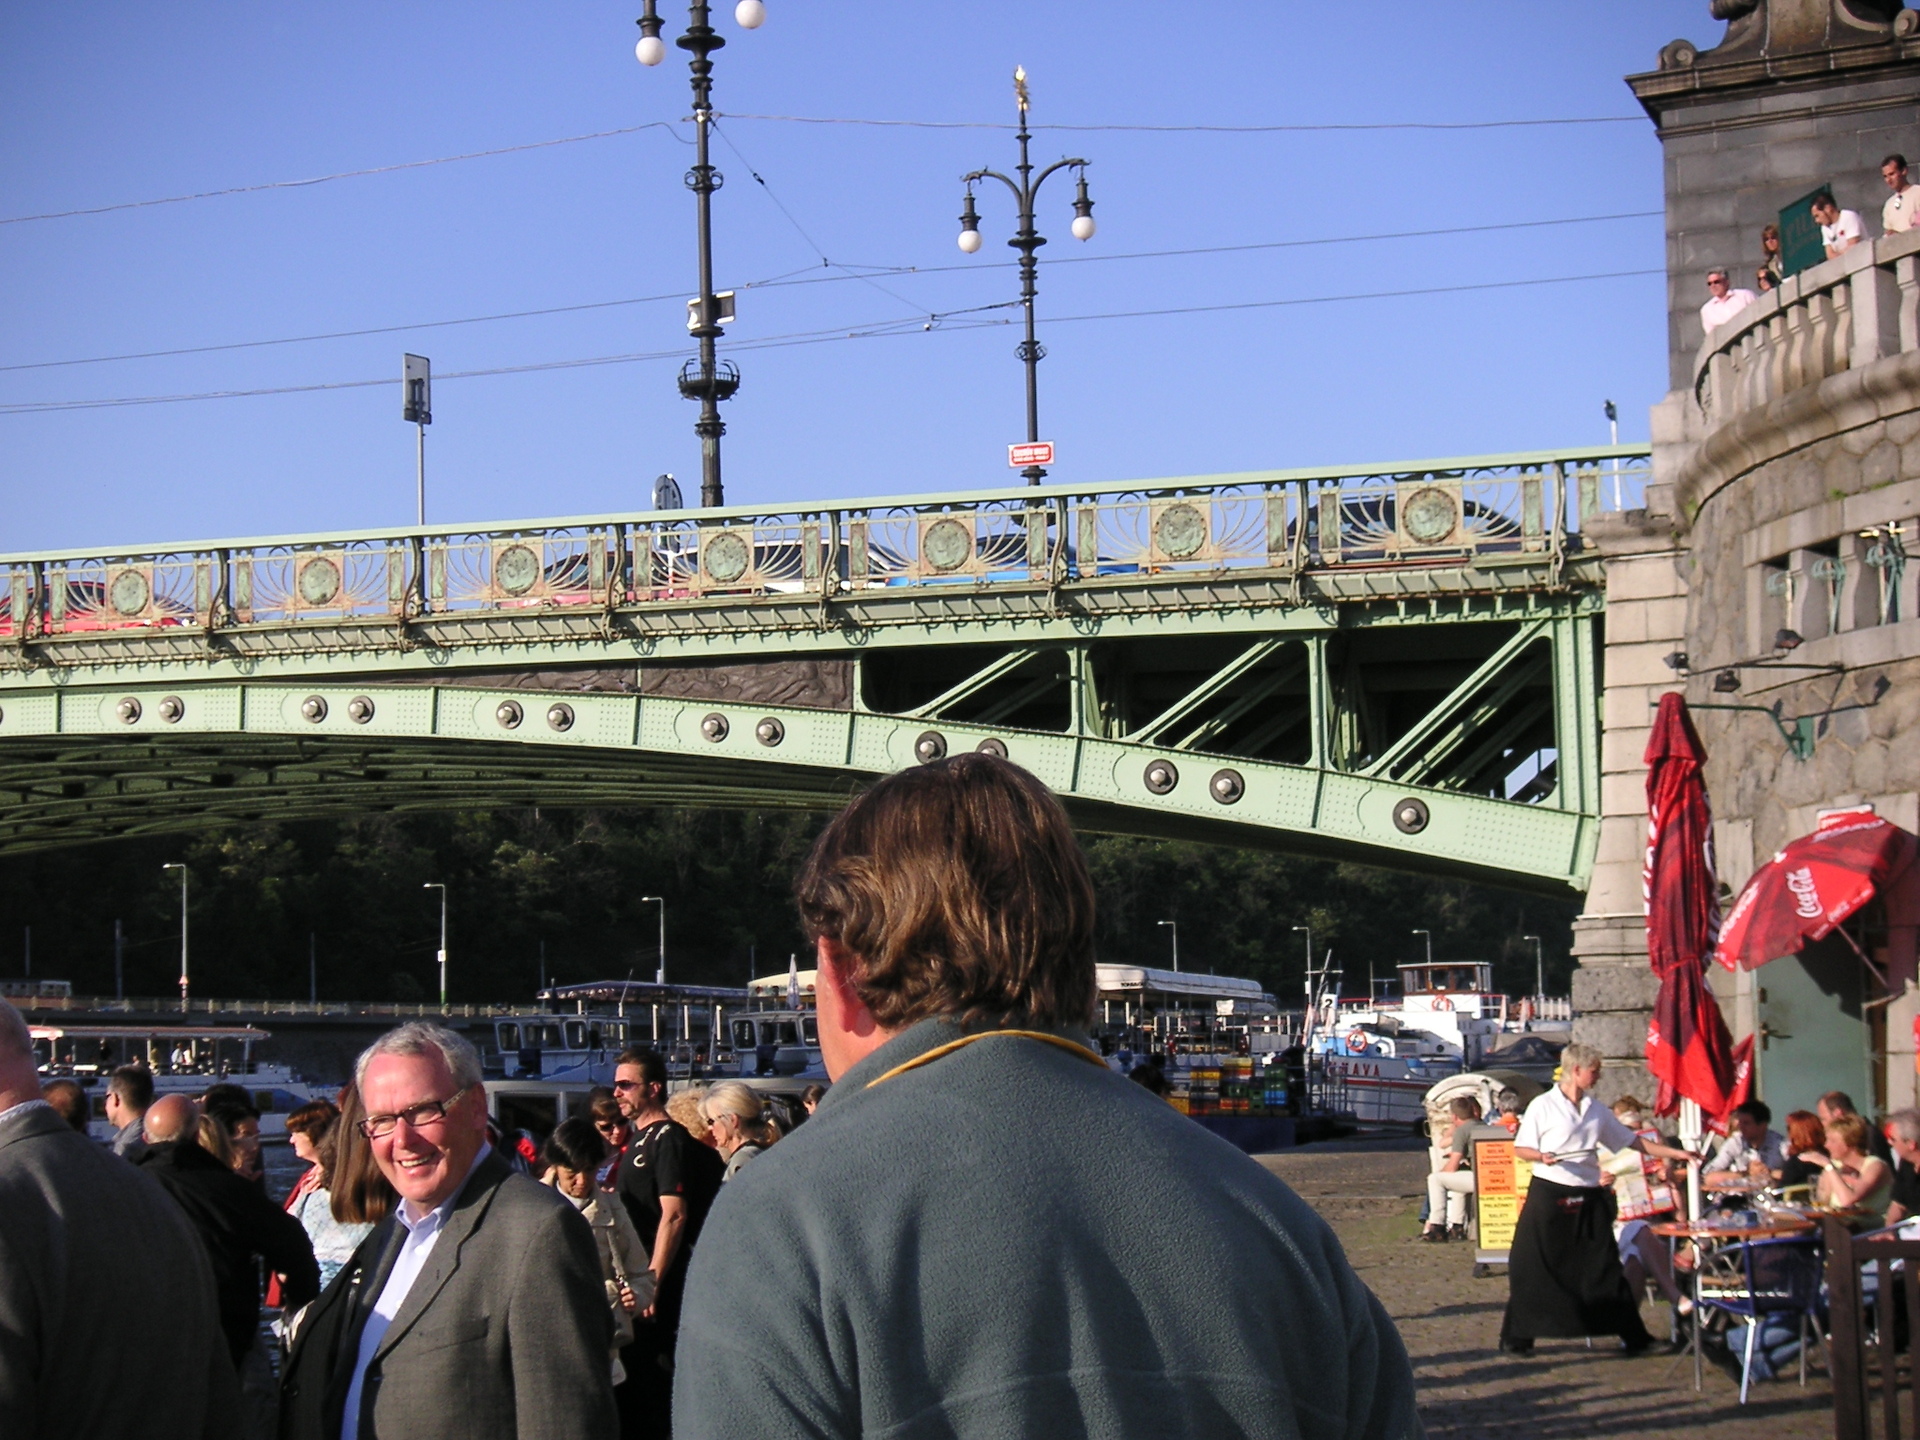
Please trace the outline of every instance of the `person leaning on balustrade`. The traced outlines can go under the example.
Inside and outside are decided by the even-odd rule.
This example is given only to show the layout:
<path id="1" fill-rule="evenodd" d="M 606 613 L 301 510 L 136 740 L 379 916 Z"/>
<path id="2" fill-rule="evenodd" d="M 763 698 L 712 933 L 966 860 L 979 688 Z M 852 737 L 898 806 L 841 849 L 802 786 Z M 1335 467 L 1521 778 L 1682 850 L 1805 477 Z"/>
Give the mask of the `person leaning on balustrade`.
<path id="1" fill-rule="evenodd" d="M 1882 208 L 1883 233 L 1889 235 L 1908 232 L 1920 222 L 1920 188 L 1909 183 L 1907 161 L 1903 154 L 1889 154 L 1883 161 L 1881 169 L 1883 180 L 1892 193 Z"/>
<path id="2" fill-rule="evenodd" d="M 1865 239 L 1863 223 L 1857 211 L 1840 209 L 1831 192 L 1823 190 L 1815 195 L 1810 203 L 1810 212 L 1814 220 L 1820 225 L 1826 257 L 1832 260 Z"/>
<path id="3" fill-rule="evenodd" d="M 1704 332 L 1709 335 L 1718 327 L 1755 301 L 1757 297 L 1753 291 L 1742 288 L 1731 288 L 1728 273 L 1724 268 L 1717 267 L 1707 272 L 1706 282 L 1711 298 L 1701 306 L 1700 313 Z"/>

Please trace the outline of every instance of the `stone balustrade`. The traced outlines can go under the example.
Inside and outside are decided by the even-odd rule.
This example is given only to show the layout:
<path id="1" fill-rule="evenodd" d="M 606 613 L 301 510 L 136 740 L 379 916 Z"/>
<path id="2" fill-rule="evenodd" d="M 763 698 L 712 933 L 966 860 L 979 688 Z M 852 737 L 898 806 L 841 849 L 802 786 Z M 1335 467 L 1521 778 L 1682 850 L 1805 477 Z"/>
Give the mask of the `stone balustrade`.
<path id="1" fill-rule="evenodd" d="M 1891 355 L 1920 350 L 1920 230 L 1858 244 L 1844 254 L 1792 276 L 1708 334 L 1695 360 L 1693 394 L 1708 429 L 1723 425 L 1790 392 L 1849 369 L 1857 370 Z"/>

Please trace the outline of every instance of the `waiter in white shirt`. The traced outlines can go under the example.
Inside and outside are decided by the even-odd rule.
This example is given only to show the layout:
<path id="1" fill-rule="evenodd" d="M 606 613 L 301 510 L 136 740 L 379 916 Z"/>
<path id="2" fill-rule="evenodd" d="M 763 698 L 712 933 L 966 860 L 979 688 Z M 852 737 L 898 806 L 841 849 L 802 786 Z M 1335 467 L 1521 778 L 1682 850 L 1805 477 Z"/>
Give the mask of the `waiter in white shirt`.
<path id="1" fill-rule="evenodd" d="M 1510 1295 L 1499 1343 L 1503 1350 L 1529 1354 L 1537 1337 L 1577 1337 L 1618 1333 L 1628 1354 L 1643 1354 L 1652 1344 L 1620 1262 L 1612 1227 L 1616 1204 L 1597 1163 L 1600 1147 L 1690 1159 L 1685 1152 L 1643 1140 L 1589 1094 L 1601 1074 L 1602 1058 L 1597 1049 L 1577 1043 L 1566 1046 L 1561 1058 L 1561 1080 L 1529 1104 L 1515 1139 L 1515 1155 L 1533 1164 L 1531 1185 L 1512 1240 L 1509 1263 Z"/>

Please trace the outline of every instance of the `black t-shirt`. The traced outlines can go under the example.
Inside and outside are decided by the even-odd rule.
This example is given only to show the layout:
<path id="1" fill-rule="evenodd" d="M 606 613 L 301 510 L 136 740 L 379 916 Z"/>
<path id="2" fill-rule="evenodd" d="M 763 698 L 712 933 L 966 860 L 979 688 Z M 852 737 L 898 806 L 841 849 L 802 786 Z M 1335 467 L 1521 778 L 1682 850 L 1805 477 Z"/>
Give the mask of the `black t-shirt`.
<path id="1" fill-rule="evenodd" d="M 1920 1213 L 1920 1171 L 1904 1160 L 1900 1160 L 1895 1167 L 1891 1202 L 1900 1204 L 1908 1218 Z"/>
<path id="2" fill-rule="evenodd" d="M 687 1221 L 674 1262 L 662 1280 L 657 1305 L 663 1323 L 677 1324 L 680 1294 L 689 1256 L 720 1184 L 725 1165 L 713 1149 L 698 1142 L 678 1123 L 669 1119 L 636 1128 L 620 1164 L 615 1187 L 646 1249 L 651 1254 L 662 1216 L 661 1197 L 674 1195 L 686 1201 Z"/>

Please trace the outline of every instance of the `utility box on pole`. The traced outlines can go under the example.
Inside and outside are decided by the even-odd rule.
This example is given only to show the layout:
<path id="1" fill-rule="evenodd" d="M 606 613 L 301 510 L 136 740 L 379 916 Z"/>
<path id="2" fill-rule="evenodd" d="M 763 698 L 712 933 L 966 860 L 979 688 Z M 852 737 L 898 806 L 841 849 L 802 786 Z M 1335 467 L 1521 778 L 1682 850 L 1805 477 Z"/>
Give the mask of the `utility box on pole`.
<path id="1" fill-rule="evenodd" d="M 431 384 L 430 359 L 406 353 L 403 357 L 403 420 L 416 425 L 416 523 L 424 526 L 424 427 L 432 422 L 430 388 Z"/>

